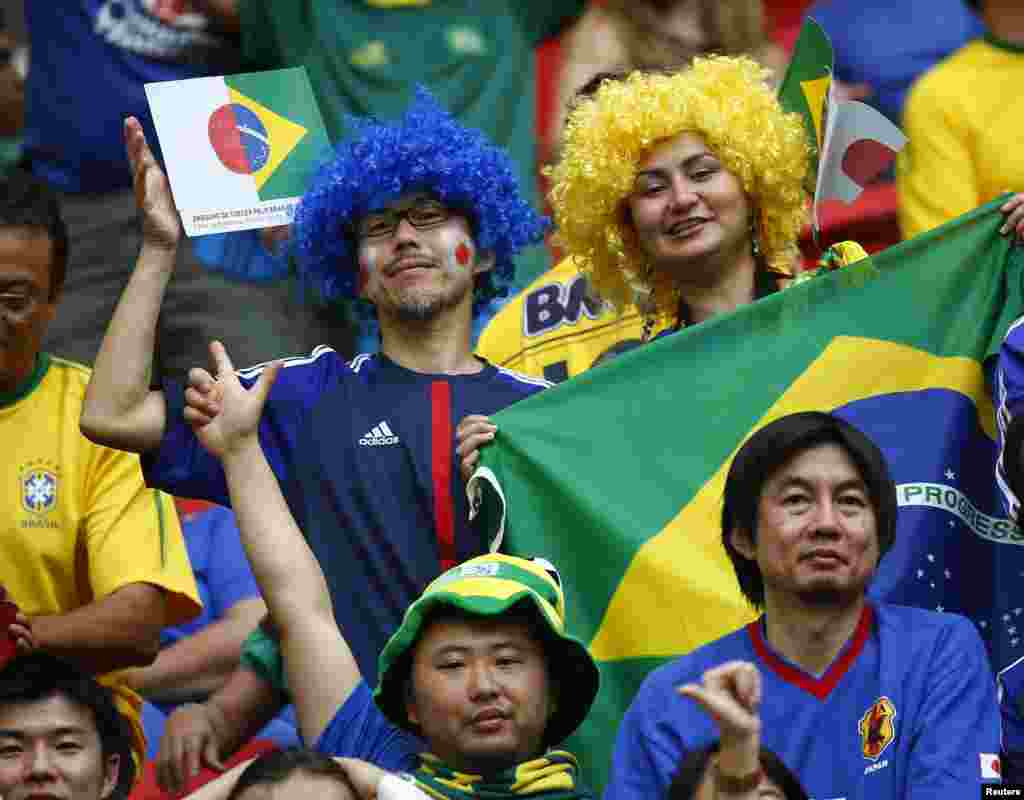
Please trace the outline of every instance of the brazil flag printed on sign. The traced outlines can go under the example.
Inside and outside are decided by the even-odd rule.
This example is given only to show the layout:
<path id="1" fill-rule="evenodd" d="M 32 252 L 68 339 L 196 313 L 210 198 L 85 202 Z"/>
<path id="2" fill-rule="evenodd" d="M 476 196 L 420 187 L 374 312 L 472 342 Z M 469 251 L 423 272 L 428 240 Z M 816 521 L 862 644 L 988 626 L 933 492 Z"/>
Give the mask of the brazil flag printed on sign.
<path id="1" fill-rule="evenodd" d="M 899 516 L 896 543 L 881 563 L 869 592 L 880 600 L 963 614 L 975 623 L 997 668 L 1024 655 L 1020 574 L 1024 574 L 1024 536 L 1002 511 L 994 478 L 996 426 L 985 374 L 1010 322 L 1024 312 L 1024 252 L 999 234 L 1003 198 L 911 241 L 637 349 L 495 414 L 498 436 L 483 452 L 473 504 L 485 528 L 500 534 L 503 552 L 549 558 L 560 571 L 566 593 L 568 630 L 588 644 L 601 669 L 602 687 L 591 716 L 567 745 L 581 755 L 587 779 L 598 790 L 604 785 L 618 723 L 648 671 L 752 620 L 720 538 L 721 503 L 727 469 L 736 450 L 753 431 L 787 413 L 812 409 L 834 411 L 866 432 L 883 450 L 898 488 Z"/>
<path id="2" fill-rule="evenodd" d="M 330 148 L 323 123 L 304 69 L 297 68 L 264 72 L 148 84 L 146 88 L 178 210 L 189 236 L 286 224 L 311 175 Z"/>

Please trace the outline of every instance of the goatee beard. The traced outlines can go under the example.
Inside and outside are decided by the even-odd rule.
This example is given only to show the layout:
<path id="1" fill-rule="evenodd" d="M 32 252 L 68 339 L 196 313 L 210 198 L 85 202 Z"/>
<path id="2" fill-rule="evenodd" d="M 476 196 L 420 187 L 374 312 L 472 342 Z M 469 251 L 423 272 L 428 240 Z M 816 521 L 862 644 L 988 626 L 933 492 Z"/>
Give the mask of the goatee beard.
<path id="1" fill-rule="evenodd" d="M 394 316 L 401 322 L 421 323 L 433 320 L 442 313 L 459 305 L 465 296 L 466 291 L 447 293 L 426 297 L 401 298 L 394 308 Z"/>

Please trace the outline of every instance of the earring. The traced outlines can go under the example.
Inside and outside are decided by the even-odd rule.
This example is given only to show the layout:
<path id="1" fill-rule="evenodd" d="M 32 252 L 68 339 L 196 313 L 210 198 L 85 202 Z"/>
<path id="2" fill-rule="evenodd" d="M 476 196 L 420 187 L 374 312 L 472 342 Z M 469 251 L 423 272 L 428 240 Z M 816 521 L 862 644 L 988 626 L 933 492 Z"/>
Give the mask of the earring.
<path id="1" fill-rule="evenodd" d="M 755 214 L 755 216 L 752 216 L 750 229 L 751 249 L 753 257 L 758 259 L 761 255 L 761 249 L 759 239 L 758 228 Z"/>
<path id="2" fill-rule="evenodd" d="M 645 315 L 641 335 L 641 343 L 646 345 L 650 340 L 655 322 L 655 316 L 652 314 Z"/>
<path id="3" fill-rule="evenodd" d="M 656 312 L 654 308 L 652 279 L 653 273 L 653 267 L 649 259 L 645 259 L 642 282 L 645 294 L 645 299 L 641 306 L 641 310 L 644 317 L 644 321 L 641 334 L 641 342 L 646 343 L 650 340 L 656 321 Z"/>

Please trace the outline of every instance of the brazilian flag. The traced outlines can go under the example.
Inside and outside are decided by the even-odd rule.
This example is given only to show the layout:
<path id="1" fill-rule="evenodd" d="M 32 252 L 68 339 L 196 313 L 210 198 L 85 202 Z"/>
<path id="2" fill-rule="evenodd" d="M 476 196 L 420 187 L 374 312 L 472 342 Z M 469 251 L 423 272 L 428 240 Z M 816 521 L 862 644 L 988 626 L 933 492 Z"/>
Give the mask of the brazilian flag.
<path id="1" fill-rule="evenodd" d="M 631 352 L 494 415 L 498 433 L 470 487 L 476 513 L 510 554 L 546 556 L 560 569 L 566 593 L 569 630 L 588 644 L 601 669 L 603 687 L 588 721 L 567 745 L 580 756 L 590 782 L 599 790 L 605 781 L 618 722 L 648 671 L 748 622 L 755 614 L 742 598 L 720 539 L 719 520 L 725 475 L 736 449 L 753 431 L 784 414 L 811 409 L 834 411 L 862 429 L 883 449 L 898 487 L 900 510 L 896 544 L 882 562 L 869 590 L 875 599 L 964 614 L 977 624 L 997 668 L 1024 654 L 1020 574 L 1024 574 L 1024 535 L 1004 517 L 994 479 L 996 424 L 985 374 L 1011 321 L 1023 312 L 1024 253 L 999 234 L 1002 199 L 885 252 L 815 278 Z"/>
<path id="2" fill-rule="evenodd" d="M 824 137 L 826 100 L 829 94 L 833 77 L 834 53 L 830 40 L 824 30 L 811 18 L 806 18 L 801 29 L 789 65 L 778 90 L 779 102 L 786 111 L 800 113 L 804 119 L 804 125 L 812 151 L 808 181 L 808 191 L 813 194 Z"/>
<path id="3" fill-rule="evenodd" d="M 331 149 L 314 96 L 307 80 L 296 80 L 297 75 L 305 76 L 300 68 L 225 76 L 224 81 L 234 105 L 242 110 L 249 110 L 265 127 L 270 145 L 267 161 L 254 173 L 260 200 L 273 200 L 303 194 L 310 177 Z"/>

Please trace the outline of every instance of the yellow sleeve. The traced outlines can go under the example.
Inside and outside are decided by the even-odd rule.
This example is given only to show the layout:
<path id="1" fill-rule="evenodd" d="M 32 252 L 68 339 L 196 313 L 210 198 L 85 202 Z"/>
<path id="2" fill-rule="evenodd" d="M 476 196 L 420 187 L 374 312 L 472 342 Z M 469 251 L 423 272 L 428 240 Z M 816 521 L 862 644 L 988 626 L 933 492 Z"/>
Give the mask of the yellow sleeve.
<path id="1" fill-rule="evenodd" d="M 93 596 L 99 599 L 128 584 L 144 582 L 166 589 L 168 600 L 166 626 L 179 624 L 197 615 L 202 607 L 176 510 L 168 494 L 145 487 L 139 456 L 98 446 L 91 462 L 84 518 L 89 581 Z"/>
<path id="2" fill-rule="evenodd" d="M 478 340 L 476 353 L 493 364 L 515 370 L 522 370 L 523 336 L 521 331 L 524 297 L 528 289 L 509 300 L 486 325 Z"/>
<path id="3" fill-rule="evenodd" d="M 904 109 L 903 129 L 909 140 L 897 161 L 897 185 L 899 196 L 899 217 L 903 238 L 909 238 L 938 226 L 977 207 L 981 202 L 978 180 L 969 143 L 967 126 L 970 115 L 963 110 L 960 100 L 942 80 L 943 75 L 928 73 L 912 88 Z"/>

